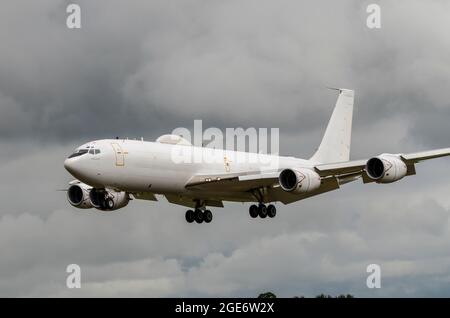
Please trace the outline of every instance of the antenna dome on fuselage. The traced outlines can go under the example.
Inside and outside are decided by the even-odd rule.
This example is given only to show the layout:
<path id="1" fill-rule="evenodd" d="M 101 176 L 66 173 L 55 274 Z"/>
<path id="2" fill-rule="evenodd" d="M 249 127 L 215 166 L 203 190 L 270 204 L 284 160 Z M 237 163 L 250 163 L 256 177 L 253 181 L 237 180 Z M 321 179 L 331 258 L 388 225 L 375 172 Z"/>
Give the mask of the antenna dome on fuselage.
<path id="1" fill-rule="evenodd" d="M 157 138 L 156 142 L 167 144 L 182 145 L 186 145 L 190 146 L 192 145 L 189 141 L 182 137 L 178 135 L 168 134 L 164 135 L 163 135 L 158 138 Z"/>

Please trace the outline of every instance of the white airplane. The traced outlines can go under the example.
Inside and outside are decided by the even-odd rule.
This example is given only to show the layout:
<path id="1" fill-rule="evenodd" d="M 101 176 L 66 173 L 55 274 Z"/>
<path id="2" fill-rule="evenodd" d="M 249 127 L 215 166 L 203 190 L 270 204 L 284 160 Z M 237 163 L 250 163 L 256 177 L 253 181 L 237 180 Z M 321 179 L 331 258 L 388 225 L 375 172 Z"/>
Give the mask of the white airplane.
<path id="1" fill-rule="evenodd" d="M 251 153 L 226 150 L 217 150 L 205 147 L 196 147 L 180 136 L 170 135 L 163 135 L 154 142 L 112 139 L 92 141 L 77 148 L 75 152 L 64 161 L 64 168 L 77 179 L 70 183 L 67 193 L 68 200 L 72 206 L 83 209 L 94 208 L 103 211 L 112 211 L 126 206 L 132 198 L 157 201 L 155 194 L 164 195 L 170 203 L 182 205 L 190 208 L 185 215 L 187 222 L 210 223 L 213 216 L 208 207 L 223 207 L 223 201 L 246 202 L 257 202 L 249 207 L 250 217 L 273 218 L 276 214 L 276 205 L 266 203 L 280 202 L 287 204 L 329 191 L 339 189 L 341 185 L 362 178 L 363 182 L 390 183 L 416 173 L 415 164 L 424 160 L 450 155 L 450 148 L 405 154 L 396 154 L 384 153 L 366 160 L 349 161 L 354 97 L 354 91 L 346 89 L 338 89 L 339 95 L 333 112 L 320 145 L 315 153 L 309 160 L 271 155 L 253 154 L 253 159 L 257 158 L 262 160 L 250 160 Z M 173 154 L 187 150 L 203 158 L 212 159 L 199 162 L 174 162 Z"/>

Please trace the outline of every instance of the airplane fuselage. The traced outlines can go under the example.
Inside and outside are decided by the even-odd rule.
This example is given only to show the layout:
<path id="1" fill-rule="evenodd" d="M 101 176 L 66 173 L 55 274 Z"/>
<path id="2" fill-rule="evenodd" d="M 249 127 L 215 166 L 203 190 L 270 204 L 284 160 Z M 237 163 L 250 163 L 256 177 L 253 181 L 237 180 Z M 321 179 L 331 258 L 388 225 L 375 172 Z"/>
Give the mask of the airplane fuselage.
<path id="1" fill-rule="evenodd" d="M 190 195 L 191 191 L 185 187 L 194 175 L 214 175 L 239 174 L 251 172 L 276 171 L 283 168 L 294 167 L 311 167 L 315 164 L 310 161 L 296 158 L 262 154 L 198 147 L 187 145 L 178 145 L 127 139 L 110 139 L 93 141 L 79 147 L 78 149 L 101 150 L 98 154 L 88 152 L 80 156 L 66 159 L 65 166 L 70 173 L 80 181 L 97 188 L 109 188 L 129 192 L 150 192 L 158 194 L 172 193 Z M 211 193 L 204 192 L 200 195 L 210 195 Z M 249 201 L 255 201 L 253 197 L 249 196 Z M 224 199 L 230 195 L 224 194 Z M 215 194 L 220 197 L 220 193 Z"/>

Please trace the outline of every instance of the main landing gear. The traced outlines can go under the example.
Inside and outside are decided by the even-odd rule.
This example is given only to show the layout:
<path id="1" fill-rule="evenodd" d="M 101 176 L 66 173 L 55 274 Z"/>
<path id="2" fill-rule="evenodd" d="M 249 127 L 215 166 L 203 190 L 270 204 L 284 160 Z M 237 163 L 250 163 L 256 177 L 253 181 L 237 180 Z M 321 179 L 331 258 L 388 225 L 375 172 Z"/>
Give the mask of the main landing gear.
<path id="1" fill-rule="evenodd" d="M 266 207 L 266 205 L 261 203 L 258 205 L 251 205 L 249 209 L 249 213 L 252 218 L 257 218 L 258 216 L 261 218 L 266 218 L 267 216 L 270 218 L 274 218 L 276 215 L 276 208 L 275 206 L 271 204 Z"/>
<path id="2" fill-rule="evenodd" d="M 190 223 L 196 222 L 197 223 L 210 223 L 213 218 L 212 212 L 204 207 L 202 208 L 190 209 L 186 211 L 185 216 L 187 222 Z M 251 205 L 249 209 L 249 213 L 252 218 L 255 218 L 259 217 L 264 219 L 268 217 L 273 219 L 276 215 L 276 208 L 272 203 L 267 206 L 261 203 L 258 205 L 254 205 L 256 204 Z"/>
<path id="3" fill-rule="evenodd" d="M 202 211 L 203 210 L 196 208 L 198 209 L 192 210 L 187 210 L 185 215 L 187 223 L 193 223 L 194 221 L 199 224 L 205 222 L 205 223 L 209 223 L 212 221 L 213 217 L 212 213 L 210 210 L 206 210 Z"/>

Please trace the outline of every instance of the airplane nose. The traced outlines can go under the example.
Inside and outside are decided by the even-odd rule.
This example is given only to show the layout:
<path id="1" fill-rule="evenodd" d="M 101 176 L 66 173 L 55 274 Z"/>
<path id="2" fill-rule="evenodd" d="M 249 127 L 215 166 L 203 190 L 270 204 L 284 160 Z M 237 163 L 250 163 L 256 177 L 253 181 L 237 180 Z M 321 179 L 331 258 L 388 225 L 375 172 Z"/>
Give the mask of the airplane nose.
<path id="1" fill-rule="evenodd" d="M 75 164 L 74 160 L 69 158 L 64 161 L 64 166 L 67 171 L 73 175 L 75 172 L 76 174 Z"/>
<path id="2" fill-rule="evenodd" d="M 70 159 L 66 159 L 64 162 L 64 166 L 66 170 L 70 172 L 70 170 L 71 164 Z"/>

